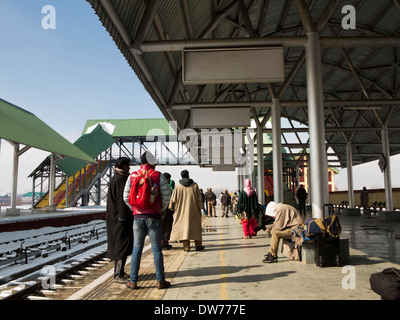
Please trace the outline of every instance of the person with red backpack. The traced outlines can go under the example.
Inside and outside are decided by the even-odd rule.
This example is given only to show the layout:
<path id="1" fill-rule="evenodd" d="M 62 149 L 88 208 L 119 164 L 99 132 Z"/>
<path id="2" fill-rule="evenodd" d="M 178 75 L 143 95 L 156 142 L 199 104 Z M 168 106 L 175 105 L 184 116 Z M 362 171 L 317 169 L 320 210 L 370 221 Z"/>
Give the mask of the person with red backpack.
<path id="1" fill-rule="evenodd" d="M 141 157 L 141 168 L 131 174 L 126 183 L 124 191 L 124 200 L 132 209 L 134 221 L 133 225 L 134 241 L 131 259 L 131 271 L 130 280 L 127 284 L 127 288 L 134 289 L 138 288 L 137 284 L 141 258 L 145 237 L 148 235 L 150 239 L 155 264 L 157 285 L 159 289 L 164 289 L 170 287 L 170 282 L 165 280 L 164 266 L 161 242 L 162 236 L 162 213 L 168 206 L 171 195 L 171 189 L 164 175 L 155 170 L 156 160 L 150 152 L 145 152 Z"/>

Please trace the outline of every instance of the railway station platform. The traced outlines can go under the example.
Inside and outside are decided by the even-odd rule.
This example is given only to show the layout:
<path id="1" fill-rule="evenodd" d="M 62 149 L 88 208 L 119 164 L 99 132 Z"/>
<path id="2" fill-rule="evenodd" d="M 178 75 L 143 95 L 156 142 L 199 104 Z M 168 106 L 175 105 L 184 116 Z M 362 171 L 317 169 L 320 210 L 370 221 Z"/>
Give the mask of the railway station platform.
<path id="1" fill-rule="evenodd" d="M 172 243 L 173 249 L 163 251 L 166 276 L 172 287 L 159 291 L 156 286 L 153 258 L 150 245 L 144 249 L 140 271 L 139 289 L 134 290 L 129 289 L 123 284 L 114 283 L 112 276 L 113 269 L 106 275 L 71 296 L 68 300 L 135 300 L 186 301 L 205 300 L 226 303 L 230 301 L 277 300 L 380 300 L 380 296 L 371 291 L 369 281 L 370 275 L 389 267 L 399 268 L 400 264 L 400 221 L 384 222 L 362 216 L 344 216 L 339 214 L 342 230 L 341 239 L 349 239 L 350 249 L 350 267 L 332 267 L 320 268 L 313 264 L 306 264 L 300 261 L 291 261 L 280 253 L 277 263 L 267 264 L 261 262 L 269 249 L 270 239 L 262 229 L 258 235 L 250 239 L 242 239 L 242 227 L 239 220 L 232 216 L 228 218 L 217 217 L 203 219 L 203 237 L 204 251 L 194 251 L 194 242 L 190 252 L 184 252 L 182 243 Z M 128 260 L 125 272 L 129 273 L 130 260 Z M 348 279 L 353 276 L 350 283 Z"/>

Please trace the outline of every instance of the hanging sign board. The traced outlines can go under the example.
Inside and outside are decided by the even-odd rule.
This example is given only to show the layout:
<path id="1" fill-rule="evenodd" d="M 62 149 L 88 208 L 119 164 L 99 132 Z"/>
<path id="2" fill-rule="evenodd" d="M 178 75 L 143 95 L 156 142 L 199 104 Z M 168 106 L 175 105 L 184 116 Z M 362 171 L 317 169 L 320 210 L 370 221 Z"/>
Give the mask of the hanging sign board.
<path id="1" fill-rule="evenodd" d="M 219 49 L 187 50 L 183 50 L 183 56 L 182 81 L 184 85 L 205 84 L 240 83 L 254 83 L 281 82 L 285 80 L 284 71 L 284 56 L 282 47 L 269 47 L 267 48 Z"/>
<path id="2" fill-rule="evenodd" d="M 249 127 L 251 123 L 250 122 L 250 108 L 245 108 L 195 108 L 191 110 L 192 124 L 192 128 L 221 128 L 244 127 Z"/>

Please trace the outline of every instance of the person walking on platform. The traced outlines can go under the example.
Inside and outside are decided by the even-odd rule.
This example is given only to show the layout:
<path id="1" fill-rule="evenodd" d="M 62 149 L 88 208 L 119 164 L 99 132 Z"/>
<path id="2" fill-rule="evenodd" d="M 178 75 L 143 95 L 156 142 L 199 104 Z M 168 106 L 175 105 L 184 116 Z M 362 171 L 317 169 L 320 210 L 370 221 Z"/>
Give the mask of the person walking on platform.
<path id="1" fill-rule="evenodd" d="M 280 239 L 291 239 L 292 237 L 291 230 L 292 228 L 303 224 L 303 220 L 301 216 L 296 209 L 292 206 L 285 204 L 281 203 L 277 204 L 274 202 L 270 202 L 266 209 L 266 215 L 274 218 L 275 220 L 273 224 L 271 229 L 267 229 L 267 232 L 271 233 L 271 239 L 270 248 L 269 252 L 265 256 L 264 263 L 270 263 L 277 262 L 277 256 Z"/>
<path id="2" fill-rule="evenodd" d="M 171 210 L 168 207 L 163 211 L 162 216 L 162 249 L 165 250 L 170 250 L 172 247 L 169 243 L 170 236 L 172 228 L 173 220 L 173 211 Z M 166 172 L 162 175 L 166 178 L 171 189 L 172 194 L 175 184 L 174 180 L 171 179 L 171 175 Z"/>
<path id="3" fill-rule="evenodd" d="M 128 205 L 127 206 L 123 199 L 123 194 L 126 181 L 128 179 L 130 167 L 129 168 L 130 161 L 128 158 L 123 157 L 116 159 L 114 174 L 110 182 L 107 195 L 106 216 L 106 220 L 107 240 L 108 244 L 107 251 L 107 256 L 110 260 L 115 261 L 114 272 L 114 278 L 117 283 L 126 283 L 127 279 L 127 276 L 124 271 L 127 258 L 132 252 L 133 248 L 133 229 L 132 231 L 133 220 L 132 211 Z"/>
<path id="4" fill-rule="evenodd" d="M 190 251 L 190 240 L 195 240 L 195 247 L 196 251 L 203 250 L 202 239 L 201 210 L 203 203 L 199 187 L 193 180 L 189 178 L 189 173 L 186 169 L 181 172 L 182 178 L 176 186 L 172 194 L 169 206 L 170 209 L 174 211 L 174 221 L 171 236 L 171 240 L 179 241 L 183 242 L 184 251 Z"/>
<path id="5" fill-rule="evenodd" d="M 303 184 L 302 186 L 302 183 L 296 193 L 296 197 L 297 197 L 299 204 L 299 211 L 300 215 L 302 215 L 306 216 L 306 201 L 308 194 L 305 189 Z"/>
<path id="6" fill-rule="evenodd" d="M 367 188 L 364 186 L 362 191 L 361 192 L 360 197 L 361 205 L 360 205 L 363 209 L 363 214 L 367 214 L 369 218 L 370 217 L 369 204 L 369 194 Z"/>
<path id="7" fill-rule="evenodd" d="M 202 208 L 204 212 L 204 215 L 207 216 L 207 207 L 206 202 L 205 195 L 202 188 L 201 190 L 200 188 L 200 192 L 202 197 L 203 204 Z"/>
<path id="8" fill-rule="evenodd" d="M 228 212 L 229 206 L 231 203 L 231 197 L 226 189 L 225 191 L 221 197 L 221 207 L 222 217 L 224 217 L 224 215 L 227 219 L 228 215 Z"/>
<path id="9" fill-rule="evenodd" d="M 158 289 L 168 288 L 171 283 L 165 280 L 164 263 L 161 243 L 162 235 L 162 213 L 167 207 L 169 203 L 171 195 L 171 189 L 166 178 L 160 172 L 155 170 L 156 160 L 150 152 L 145 152 L 141 157 L 141 165 L 140 170 L 133 172 L 126 183 L 124 191 L 124 201 L 132 206 L 134 221 L 133 225 L 134 237 L 134 242 L 131 260 L 131 271 L 130 280 L 127 284 L 128 288 L 133 289 L 137 288 L 138 275 L 140 267 L 141 257 L 145 239 L 148 234 L 150 240 L 153 254 L 156 273 L 156 277 Z"/>
<path id="10" fill-rule="evenodd" d="M 232 211 L 233 215 L 236 215 L 237 211 L 237 205 L 238 197 L 235 191 L 234 193 L 231 200 L 232 204 Z"/>
<path id="11" fill-rule="evenodd" d="M 214 213 L 214 217 L 216 217 L 215 205 L 216 203 L 216 196 L 214 192 L 212 192 L 212 188 L 209 188 L 205 195 L 207 203 L 207 207 L 208 217 L 212 217 Z"/>
<path id="12" fill-rule="evenodd" d="M 241 214 L 241 218 L 242 226 L 244 234 L 243 239 L 249 239 L 256 234 L 255 230 L 258 224 L 258 216 L 260 212 L 258 204 L 258 199 L 255 190 L 251 187 L 251 183 L 250 179 L 245 179 L 245 188 L 240 192 L 237 205 L 237 209 L 239 214 Z"/>

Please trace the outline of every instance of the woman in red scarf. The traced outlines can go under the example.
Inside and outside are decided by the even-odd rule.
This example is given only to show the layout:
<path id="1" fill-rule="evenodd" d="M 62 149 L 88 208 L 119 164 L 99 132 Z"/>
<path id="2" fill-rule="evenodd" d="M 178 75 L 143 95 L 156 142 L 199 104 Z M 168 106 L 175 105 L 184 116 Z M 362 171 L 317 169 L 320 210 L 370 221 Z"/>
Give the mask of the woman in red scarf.
<path id="1" fill-rule="evenodd" d="M 241 216 L 242 225 L 244 234 L 243 239 L 249 239 L 256 234 L 255 230 L 257 226 L 257 218 L 260 212 L 258 204 L 258 199 L 255 190 L 251 187 L 251 183 L 250 179 L 245 179 L 245 188 L 240 192 L 237 206 L 238 212 Z"/>

